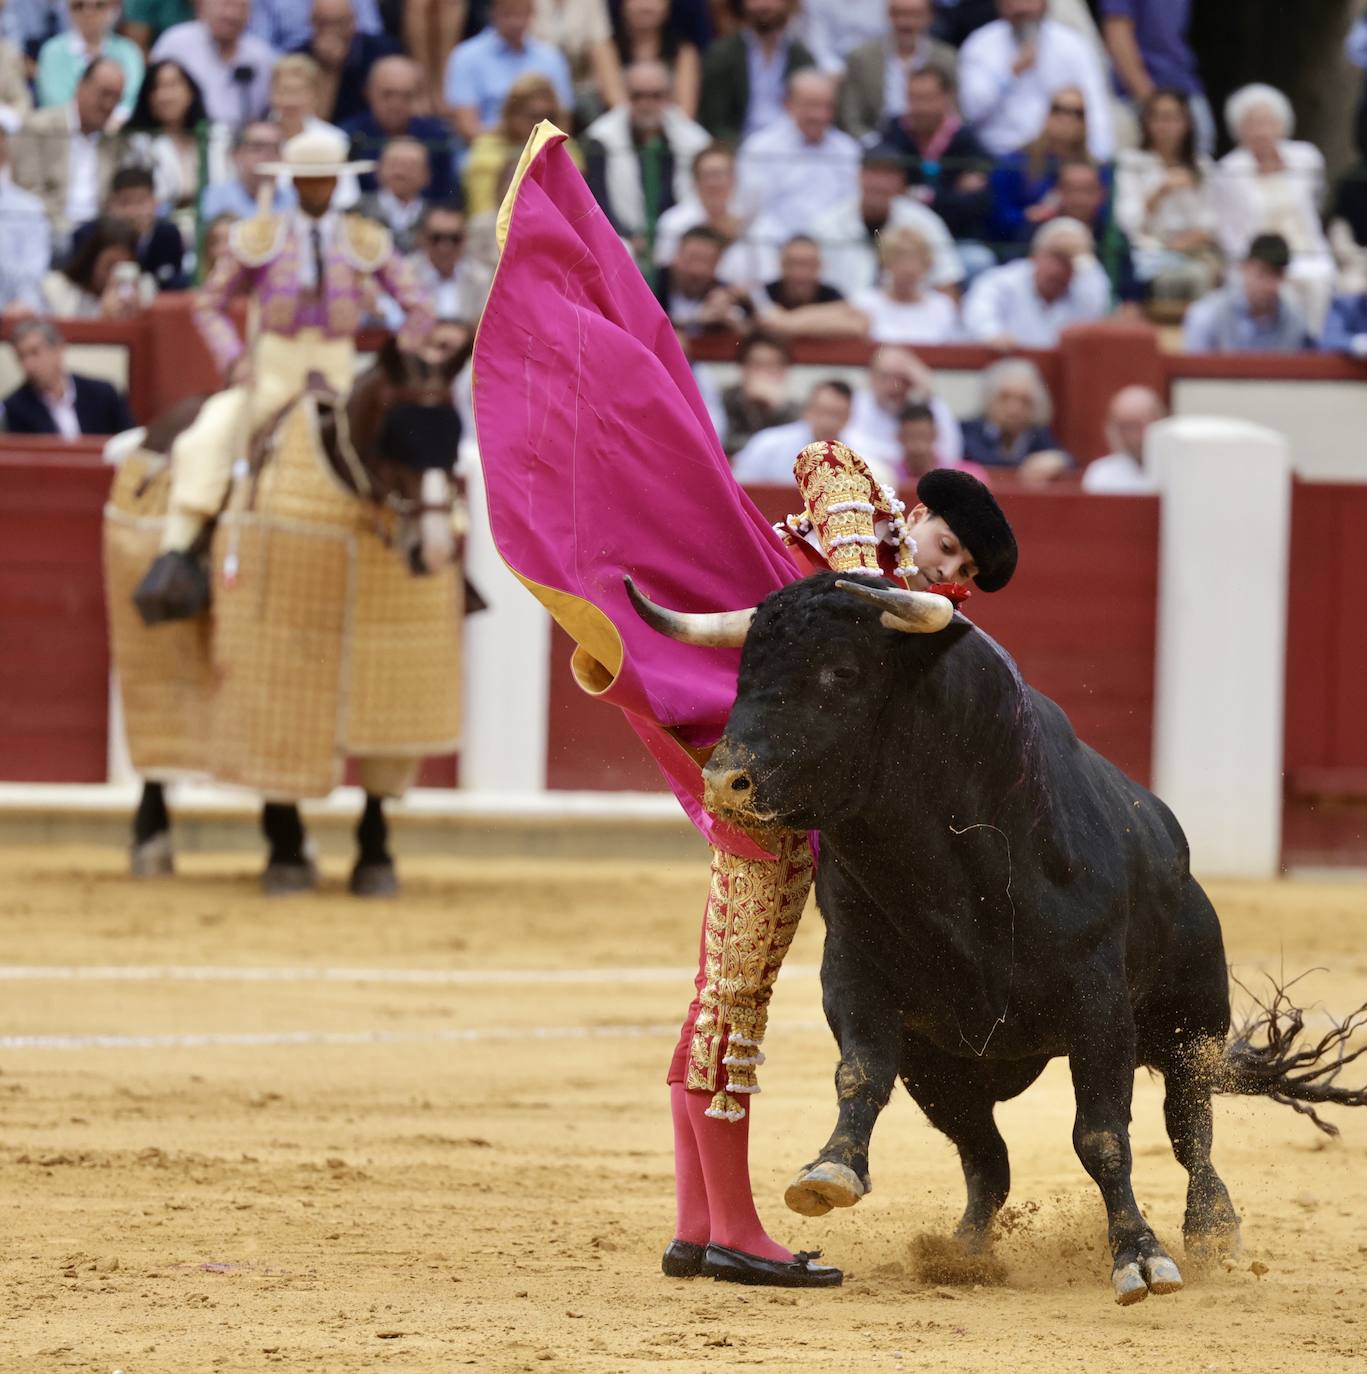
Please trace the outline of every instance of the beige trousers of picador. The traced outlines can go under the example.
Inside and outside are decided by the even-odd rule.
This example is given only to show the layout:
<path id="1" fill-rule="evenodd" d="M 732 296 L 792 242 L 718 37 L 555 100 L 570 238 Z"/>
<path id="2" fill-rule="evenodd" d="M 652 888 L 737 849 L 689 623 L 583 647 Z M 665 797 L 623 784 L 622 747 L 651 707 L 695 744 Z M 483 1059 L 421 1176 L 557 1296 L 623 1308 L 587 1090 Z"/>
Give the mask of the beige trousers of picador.
<path id="1" fill-rule="evenodd" d="M 304 389 L 309 372 L 320 372 L 332 389 L 345 396 L 352 387 L 355 365 L 355 346 L 350 338 L 326 338 L 319 329 L 303 329 L 294 337 L 266 332 L 261 334 L 254 349 L 252 386 L 231 386 L 207 400 L 194 422 L 178 436 L 172 447 L 173 471 L 169 510 L 162 542 L 163 550 L 185 550 L 195 541 L 207 520 L 217 515 L 226 497 L 235 460 L 247 455 L 252 435 Z"/>

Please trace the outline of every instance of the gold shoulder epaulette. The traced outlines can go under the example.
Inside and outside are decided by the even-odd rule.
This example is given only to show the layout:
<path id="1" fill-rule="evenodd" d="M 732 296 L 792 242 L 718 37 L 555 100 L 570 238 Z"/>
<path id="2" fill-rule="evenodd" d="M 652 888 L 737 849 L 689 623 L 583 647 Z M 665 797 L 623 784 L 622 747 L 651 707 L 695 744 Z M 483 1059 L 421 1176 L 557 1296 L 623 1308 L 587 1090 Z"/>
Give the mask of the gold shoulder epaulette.
<path id="1" fill-rule="evenodd" d="M 393 250 L 392 236 L 384 225 L 359 214 L 347 214 L 342 218 L 343 232 L 341 236 L 342 252 L 356 269 L 365 272 L 374 272 L 388 259 Z"/>
<path id="2" fill-rule="evenodd" d="M 254 216 L 236 223 L 230 231 L 229 247 L 234 256 L 246 266 L 253 267 L 264 265 L 278 255 L 284 246 L 286 232 L 286 221 L 283 216 L 272 214 Z"/>

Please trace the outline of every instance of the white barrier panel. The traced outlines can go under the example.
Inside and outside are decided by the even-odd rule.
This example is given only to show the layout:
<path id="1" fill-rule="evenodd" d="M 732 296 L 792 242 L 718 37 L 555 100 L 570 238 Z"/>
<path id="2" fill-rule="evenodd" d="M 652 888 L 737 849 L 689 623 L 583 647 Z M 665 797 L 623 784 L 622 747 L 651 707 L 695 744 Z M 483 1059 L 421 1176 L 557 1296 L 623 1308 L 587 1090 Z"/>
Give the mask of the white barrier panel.
<path id="1" fill-rule="evenodd" d="M 462 787 L 483 792 L 538 792 L 545 789 L 548 745 L 550 616 L 509 571 L 493 546 L 480 463 L 473 457 L 461 465 L 467 481 L 470 525 L 466 561 L 467 573 L 490 607 L 465 621 L 466 706 L 460 765 Z"/>
<path id="2" fill-rule="evenodd" d="M 1285 651 L 1289 561 L 1290 461 L 1288 440 L 1272 430 L 1233 419 L 1178 417 L 1152 426 L 1147 435 L 1146 464 L 1157 476 L 1162 490 L 1154 756 L 1154 789 L 1175 812 L 1190 841 L 1193 867 L 1203 875 L 1270 876 L 1278 870 L 1281 846 Z"/>

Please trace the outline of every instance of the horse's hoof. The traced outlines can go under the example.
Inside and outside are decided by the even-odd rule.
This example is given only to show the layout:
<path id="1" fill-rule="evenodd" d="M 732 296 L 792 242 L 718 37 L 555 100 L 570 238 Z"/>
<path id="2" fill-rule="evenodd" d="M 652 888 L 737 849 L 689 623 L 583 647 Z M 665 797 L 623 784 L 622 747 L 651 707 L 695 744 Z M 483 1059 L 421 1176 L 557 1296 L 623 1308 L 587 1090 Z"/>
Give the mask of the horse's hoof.
<path id="1" fill-rule="evenodd" d="M 267 896 L 285 896 L 310 891 L 318 887 L 318 875 L 316 867 L 310 859 L 292 862 L 271 861 L 261 876 L 262 893 Z"/>
<path id="2" fill-rule="evenodd" d="M 160 831 L 141 843 L 134 842 L 130 851 L 130 875 L 136 878 L 148 878 L 170 876 L 174 875 L 174 853 L 169 831 Z"/>
<path id="3" fill-rule="evenodd" d="M 802 1215 L 814 1217 L 825 1215 L 834 1208 L 854 1206 L 868 1190 L 857 1174 L 846 1166 L 830 1161 L 820 1161 L 801 1172 L 785 1190 L 785 1203 L 792 1210 Z"/>
<path id="4" fill-rule="evenodd" d="M 352 894 L 360 897 L 377 898 L 390 897 L 398 894 L 399 886 L 396 870 L 392 861 L 380 863 L 358 863 L 352 872 L 348 888 Z"/>
<path id="5" fill-rule="evenodd" d="M 1116 1267 L 1111 1275 L 1117 1304 L 1127 1306 L 1140 1302 L 1148 1296 L 1149 1288 L 1137 1261 L 1132 1261 L 1124 1265 Z"/>
<path id="6" fill-rule="evenodd" d="M 1165 1295 L 1180 1291 L 1184 1285 L 1180 1272 L 1175 1262 L 1167 1254 L 1141 1258 L 1141 1267 L 1149 1291 L 1156 1295 Z"/>

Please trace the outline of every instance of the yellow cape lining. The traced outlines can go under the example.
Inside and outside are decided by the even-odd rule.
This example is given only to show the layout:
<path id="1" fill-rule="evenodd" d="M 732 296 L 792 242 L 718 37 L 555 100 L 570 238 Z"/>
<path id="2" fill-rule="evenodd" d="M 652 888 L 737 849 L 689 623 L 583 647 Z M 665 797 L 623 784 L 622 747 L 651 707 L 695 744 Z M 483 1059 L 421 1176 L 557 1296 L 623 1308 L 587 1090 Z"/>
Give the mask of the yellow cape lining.
<path id="1" fill-rule="evenodd" d="M 600 695 L 609 689 L 620 671 L 624 657 L 624 646 L 620 635 L 612 621 L 593 603 L 576 595 L 535 582 L 518 571 L 504 558 L 505 565 L 542 604 L 578 645 L 570 663 L 577 685 L 590 695 Z M 496 237 L 501 257 L 507 239 L 518 194 L 525 176 L 534 161 L 549 145 L 567 136 L 552 121 L 541 121 L 532 132 L 522 152 L 514 175 L 499 210 L 496 223 Z"/>

